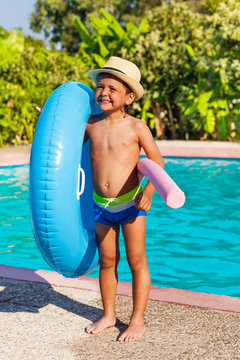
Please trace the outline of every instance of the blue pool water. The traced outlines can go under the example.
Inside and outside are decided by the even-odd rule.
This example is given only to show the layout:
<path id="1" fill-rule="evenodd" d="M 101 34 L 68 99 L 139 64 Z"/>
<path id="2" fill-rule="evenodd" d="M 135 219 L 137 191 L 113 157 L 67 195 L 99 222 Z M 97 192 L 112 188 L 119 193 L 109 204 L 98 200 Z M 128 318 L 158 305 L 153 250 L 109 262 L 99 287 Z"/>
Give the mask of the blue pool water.
<path id="1" fill-rule="evenodd" d="M 146 247 L 150 271 L 153 285 L 178 288 L 234 296 L 240 296 L 240 190 L 239 182 L 240 178 L 240 161 L 230 160 L 195 159 L 173 159 L 165 159 L 166 170 L 184 191 L 187 199 L 185 204 L 182 208 L 175 210 L 167 207 L 164 202 L 156 192 L 154 196 L 153 204 L 147 219 Z M 46 269 L 51 270 L 42 258 L 34 240 L 31 225 L 29 210 L 28 185 L 28 166 L 0 168 L 0 263 L 2 264 L 37 269 Z M 119 281 L 131 281 L 131 275 L 127 265 L 122 236 L 120 241 L 121 251 L 121 260 L 119 266 Z M 91 275 L 97 277 L 99 270 L 95 270 Z"/>

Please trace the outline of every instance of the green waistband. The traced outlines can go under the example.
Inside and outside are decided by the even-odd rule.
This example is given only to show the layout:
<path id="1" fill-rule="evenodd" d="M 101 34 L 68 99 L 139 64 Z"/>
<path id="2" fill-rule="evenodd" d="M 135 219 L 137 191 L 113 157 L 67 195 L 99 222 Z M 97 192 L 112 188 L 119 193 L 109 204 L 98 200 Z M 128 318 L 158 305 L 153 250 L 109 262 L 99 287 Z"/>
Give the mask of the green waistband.
<path id="1" fill-rule="evenodd" d="M 137 195 L 143 191 L 143 189 L 141 186 L 141 184 L 138 185 L 138 186 L 129 192 L 123 195 L 116 198 L 105 198 L 99 195 L 94 191 L 93 194 L 94 199 L 99 203 L 103 205 L 114 206 L 118 206 L 123 204 L 134 199 Z"/>

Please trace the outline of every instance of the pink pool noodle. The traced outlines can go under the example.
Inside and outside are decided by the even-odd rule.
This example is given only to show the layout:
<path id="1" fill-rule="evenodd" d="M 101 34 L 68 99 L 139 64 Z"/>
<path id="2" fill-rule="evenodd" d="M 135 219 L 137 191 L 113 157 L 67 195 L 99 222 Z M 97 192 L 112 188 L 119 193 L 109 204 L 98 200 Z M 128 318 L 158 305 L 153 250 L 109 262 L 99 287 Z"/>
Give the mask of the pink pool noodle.
<path id="1" fill-rule="evenodd" d="M 162 168 L 162 167 L 155 162 L 149 159 L 144 158 L 139 161 L 137 167 L 139 173 L 147 177 L 154 186 L 160 195 L 169 207 L 176 209 L 184 205 L 185 199 L 185 195 L 184 193 L 171 178 Z"/>

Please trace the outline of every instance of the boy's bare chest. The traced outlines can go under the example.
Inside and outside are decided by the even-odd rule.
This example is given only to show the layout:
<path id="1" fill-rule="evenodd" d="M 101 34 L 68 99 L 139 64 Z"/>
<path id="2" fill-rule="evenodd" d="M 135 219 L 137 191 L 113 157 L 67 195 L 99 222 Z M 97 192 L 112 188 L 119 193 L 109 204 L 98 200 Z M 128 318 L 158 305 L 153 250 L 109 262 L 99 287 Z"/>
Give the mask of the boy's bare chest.
<path id="1" fill-rule="evenodd" d="M 109 149 L 119 151 L 129 148 L 137 146 L 137 138 L 135 133 L 132 128 L 133 127 L 127 126 L 123 127 L 115 125 L 117 126 L 97 126 L 91 129 L 90 137 L 92 145 L 95 150 L 100 150 Z"/>

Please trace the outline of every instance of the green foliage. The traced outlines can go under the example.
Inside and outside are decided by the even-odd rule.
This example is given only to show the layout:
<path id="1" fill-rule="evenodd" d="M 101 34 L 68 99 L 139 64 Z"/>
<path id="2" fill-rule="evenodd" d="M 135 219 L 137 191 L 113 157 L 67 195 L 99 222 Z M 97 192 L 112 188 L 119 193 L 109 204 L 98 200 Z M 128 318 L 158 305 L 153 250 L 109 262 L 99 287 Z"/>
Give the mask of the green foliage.
<path id="1" fill-rule="evenodd" d="M 10 61 L 13 60 L 12 66 L 13 64 L 17 64 L 19 61 L 18 57 L 18 53 L 22 53 L 24 46 L 24 36 L 22 32 L 17 30 L 13 30 L 8 36 L 7 33 L 2 32 L 0 39 L 0 61 L 1 67 L 3 71 L 7 69 Z"/>
<path id="2" fill-rule="evenodd" d="M 74 17 L 77 16 L 88 29 L 90 26 L 92 16 L 99 17 L 99 9 L 103 7 L 107 11 L 113 15 L 122 25 L 131 22 L 138 26 L 144 17 L 146 17 L 148 12 L 166 2 L 166 0 L 109 0 L 105 0 L 104 3 L 100 0 L 35 0 L 34 11 L 31 15 L 31 28 L 36 32 L 42 32 L 47 40 L 49 41 L 53 49 L 58 45 L 62 50 L 74 53 L 78 51 L 80 39 L 77 35 L 76 29 L 74 25 Z M 204 9 L 203 4 L 204 0 L 185 0 L 185 2 L 193 11 L 200 11 Z M 211 0 L 206 1 L 214 4 L 215 1 Z"/>
<path id="3" fill-rule="evenodd" d="M 206 0 L 203 2 L 203 6 L 207 11 L 208 13 L 213 14 L 217 11 L 218 6 L 222 3 L 224 3 L 228 4 L 228 0 Z M 239 3 L 240 1 L 240 0 L 235 0 L 235 3 Z"/>
<path id="4" fill-rule="evenodd" d="M 181 110 L 181 121 L 182 127 L 193 133 L 197 132 L 202 135 L 203 139 L 210 138 L 224 140 L 240 140 L 239 123 L 240 76 L 240 63 L 239 59 L 240 37 L 239 29 L 240 9 L 236 2 L 232 0 L 228 0 L 220 3 L 213 16 L 207 18 L 207 21 L 203 22 L 196 35 L 202 47 L 195 47 L 194 56 L 195 64 L 193 73 L 195 81 L 181 87 L 176 100 Z"/>
<path id="5" fill-rule="evenodd" d="M 219 3 L 214 14 L 210 16 L 192 12 L 184 2 L 169 2 L 156 9 L 148 16 L 149 32 L 137 40 L 135 56 L 130 56 L 130 60 L 135 61 L 140 67 L 143 77 L 142 81 L 146 91 L 145 100 L 148 104 L 147 116 L 143 102 L 141 103 L 142 115 L 147 123 L 153 123 L 152 115 L 154 115 L 156 136 L 160 138 L 171 137 L 225 140 L 240 140 L 239 130 L 240 66 L 239 56 L 240 42 L 239 22 L 240 16 L 240 9 L 236 0 L 226 0 Z"/>
<path id="6" fill-rule="evenodd" d="M 222 0 L 207 0 L 204 2 L 204 6 L 207 11 L 211 14 L 213 14 L 216 10 L 218 6 L 221 1 Z"/>
<path id="7" fill-rule="evenodd" d="M 14 30 L 9 34 L 5 33 L 0 34 L 0 101 L 1 105 L 0 110 L 0 146 L 6 143 L 12 143 L 16 144 L 27 143 L 32 141 L 34 131 L 38 115 L 35 106 L 43 106 L 47 98 L 56 87 L 69 80 L 88 82 L 82 62 L 78 57 L 73 57 L 61 52 L 48 51 L 37 42 L 34 48 L 34 42 L 27 39 L 24 44 L 24 38 L 22 32 Z"/>
<path id="8" fill-rule="evenodd" d="M 0 144 L 31 142 L 37 118 L 35 106 L 42 107 L 50 93 L 59 85 L 69 80 L 81 81 L 88 85 L 94 85 L 85 74 L 89 69 L 103 66 L 111 55 L 121 56 L 136 63 L 140 68 L 142 75 L 142 83 L 145 90 L 144 98 L 133 104 L 133 115 L 143 118 L 157 138 L 174 138 L 226 140 L 240 140 L 240 62 L 239 58 L 240 42 L 240 13 L 239 0 L 221 0 L 217 2 L 205 1 L 205 6 L 211 3 L 217 6 L 206 14 L 191 10 L 189 4 L 195 1 L 164 1 L 161 6 L 153 8 L 141 21 L 122 23 L 104 8 L 96 13 L 95 4 L 100 5 L 100 1 L 60 0 L 36 0 L 43 18 L 39 17 L 39 23 L 49 15 L 49 23 L 44 24 L 50 33 L 55 31 L 52 25 L 58 16 L 63 17 L 71 10 L 71 19 L 78 45 L 78 55 L 70 56 L 65 52 L 47 51 L 40 42 L 23 36 L 22 32 L 15 30 L 9 34 L 0 27 Z M 111 11 L 119 4 L 119 12 L 130 2 L 114 0 Z M 131 15 L 137 16 L 137 2 L 131 2 L 134 10 Z M 203 5 L 202 1 L 195 2 L 198 10 Z M 56 39 L 62 41 L 62 35 L 56 31 Z M 146 7 L 155 2 L 142 0 Z M 87 18 L 87 9 L 91 10 L 91 17 Z M 69 29 L 65 21 L 61 29 Z M 84 16 L 78 19 L 80 9 Z M 108 1 L 106 6 L 112 7 Z"/>
<path id="9" fill-rule="evenodd" d="M 111 55 L 120 56 L 127 54 L 134 54 L 136 50 L 136 42 L 139 36 L 147 31 L 148 31 L 148 24 L 145 18 L 137 28 L 131 21 L 126 24 L 125 28 L 108 12 L 101 7 L 100 12 L 101 17 L 92 16 L 91 21 L 91 25 L 92 33 L 87 29 L 79 18 L 75 17 L 74 22 L 82 41 L 79 50 L 79 55 L 87 66 L 90 68 L 95 67 L 102 67 Z"/>
<path id="10" fill-rule="evenodd" d="M 100 0 L 36 0 L 34 7 L 34 11 L 31 15 L 31 28 L 37 32 L 43 32 L 45 36 L 50 42 L 51 46 L 55 48 L 56 44 L 60 44 L 61 49 L 73 53 L 78 51 L 80 41 L 74 23 L 75 15 L 79 18 L 86 27 L 89 27 L 93 16 L 99 16 L 99 9 L 103 7 L 119 21 L 124 22 L 132 20 L 138 25 L 141 21 L 141 17 L 147 12 L 145 11 L 160 4 L 160 0 L 141 0 L 137 1 L 123 0 L 105 0 L 104 3 Z"/>
<path id="11" fill-rule="evenodd" d="M 192 12 L 184 2 L 175 3 L 171 2 L 170 5 L 164 3 L 161 7 L 154 9 L 149 15 L 147 19 L 149 23 L 149 29 L 148 33 L 138 39 L 135 56 L 131 60 L 136 62 L 139 66 L 141 70 L 143 79 L 142 80 L 143 85 L 146 90 L 145 98 L 151 101 L 151 105 L 149 113 L 153 114 L 155 118 L 155 126 L 157 139 L 170 136 L 176 138 L 178 129 L 177 118 L 178 115 L 175 101 L 175 97 L 179 89 L 182 85 L 195 80 L 192 76 L 192 69 L 195 63 L 194 56 L 194 47 L 199 45 L 194 38 L 194 33 L 200 24 L 200 14 Z M 146 121 L 152 121 L 152 114 Z"/>

